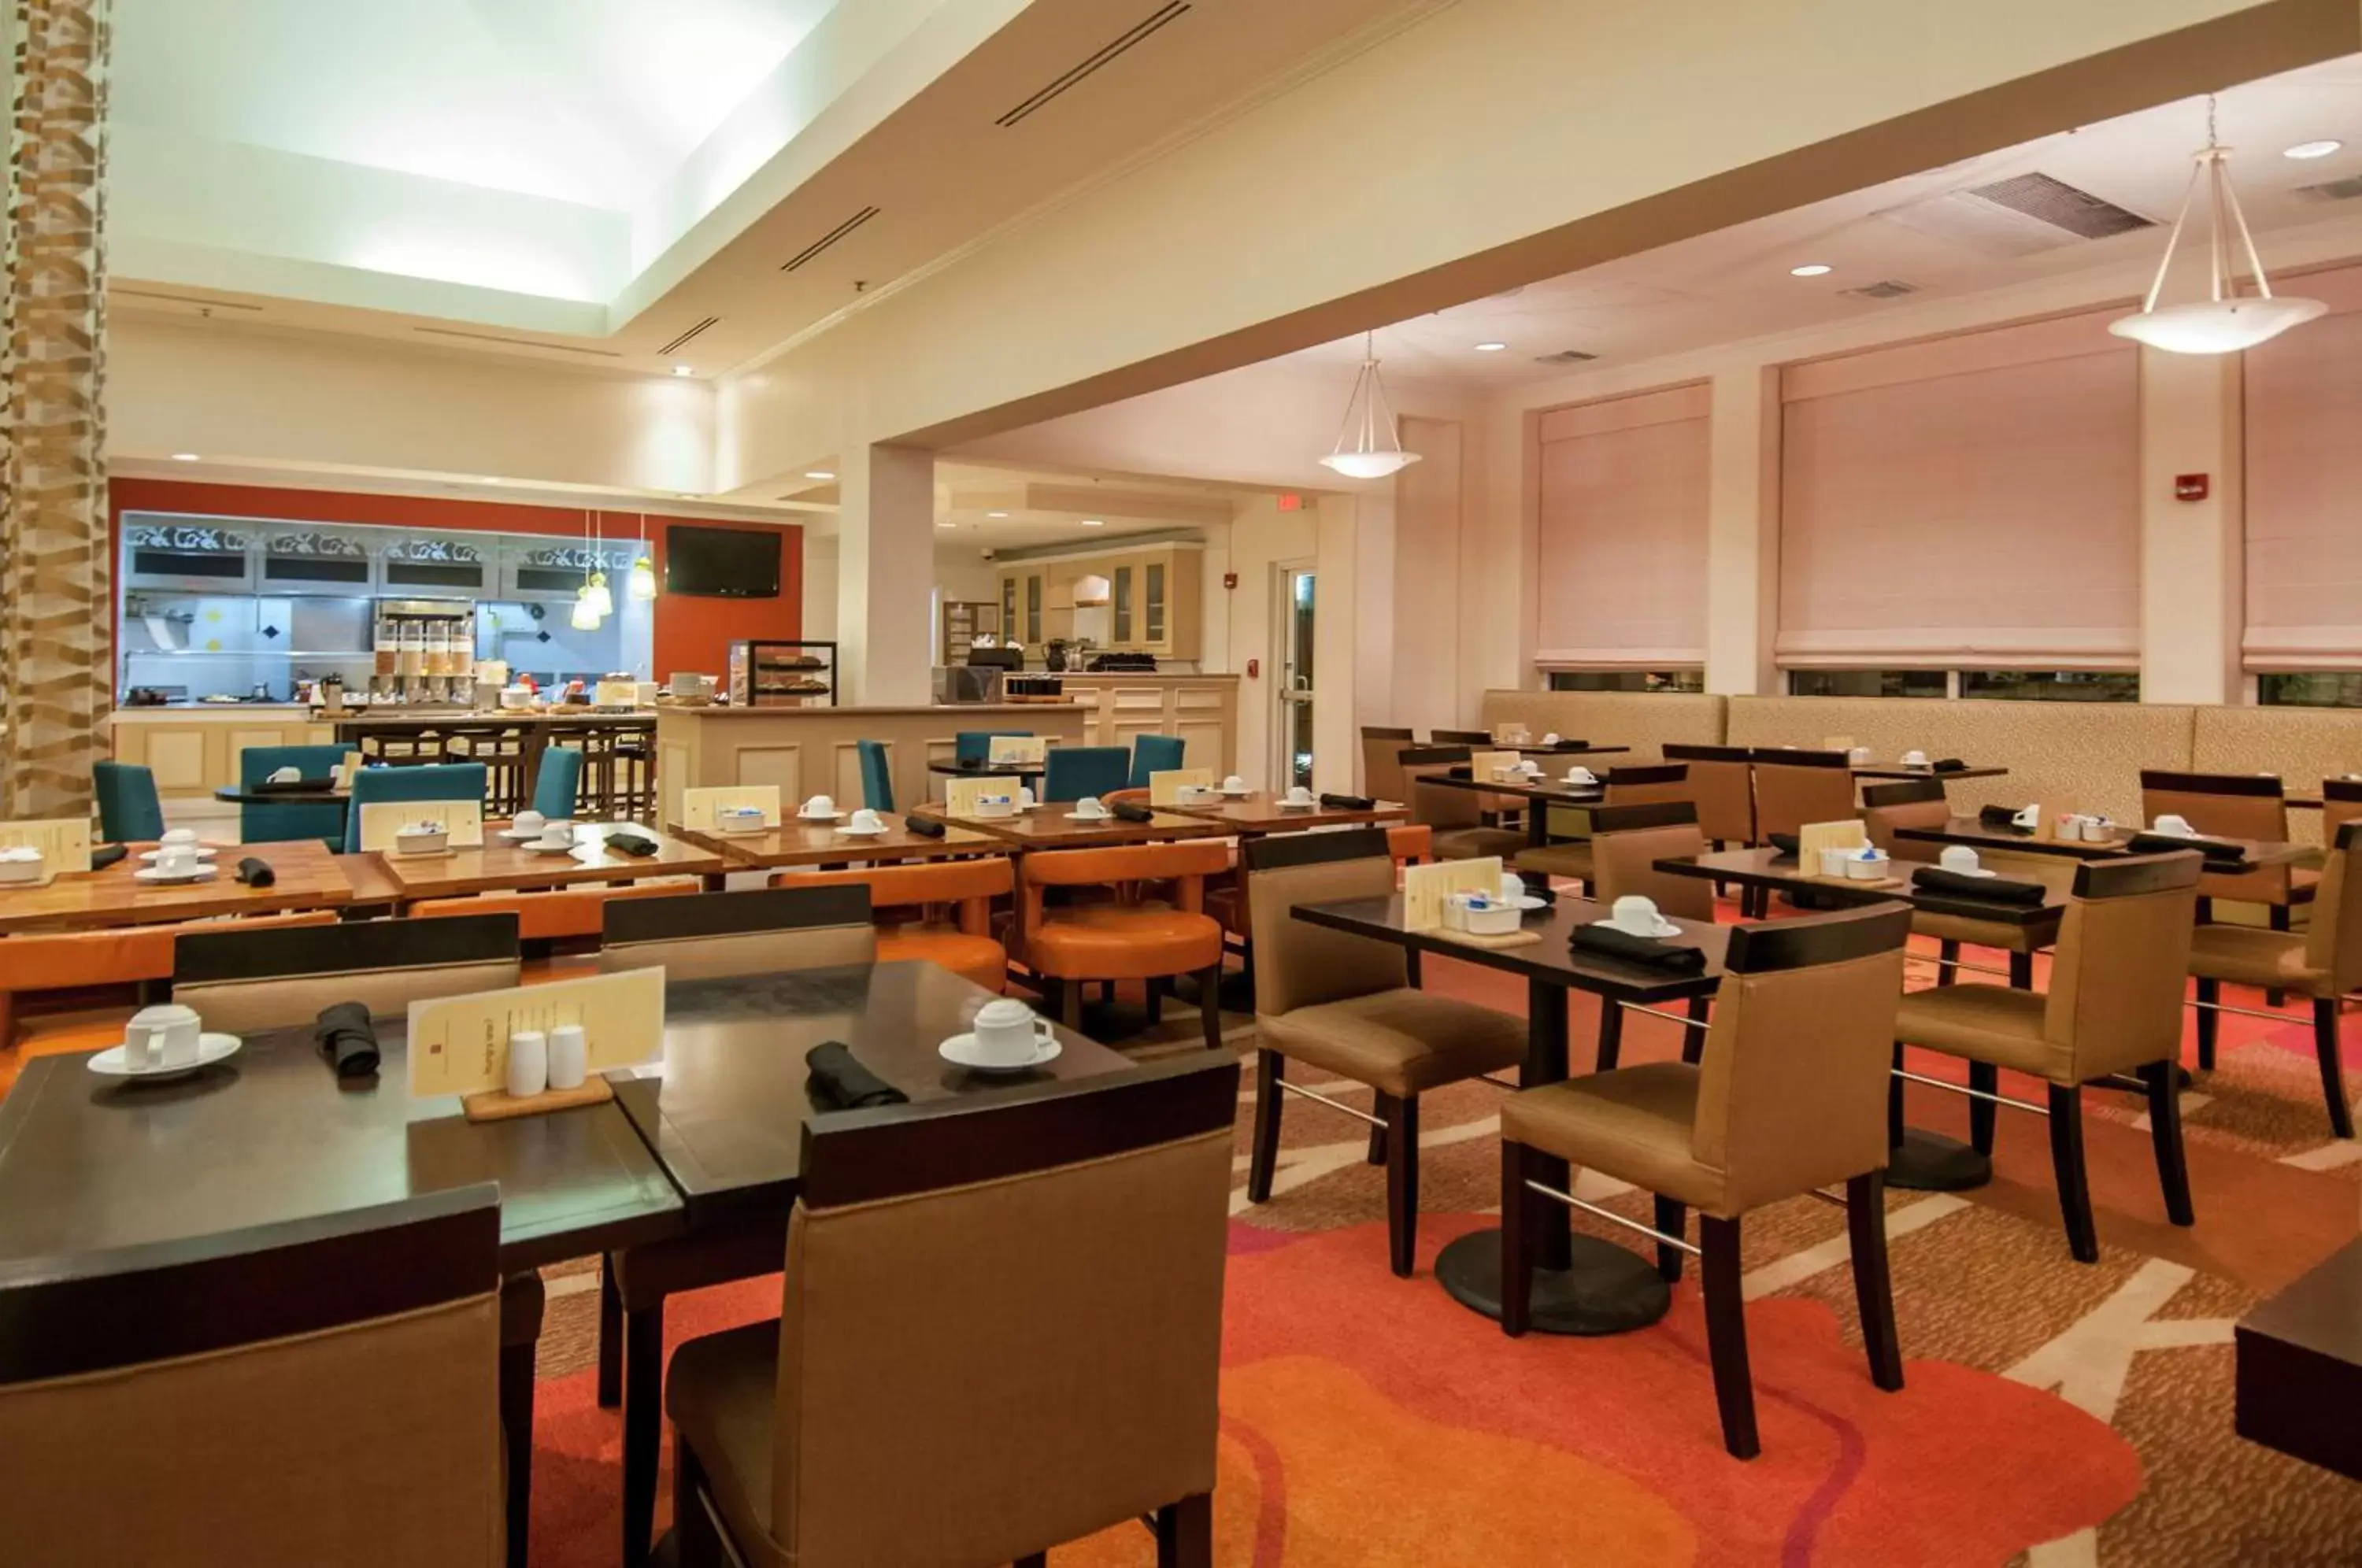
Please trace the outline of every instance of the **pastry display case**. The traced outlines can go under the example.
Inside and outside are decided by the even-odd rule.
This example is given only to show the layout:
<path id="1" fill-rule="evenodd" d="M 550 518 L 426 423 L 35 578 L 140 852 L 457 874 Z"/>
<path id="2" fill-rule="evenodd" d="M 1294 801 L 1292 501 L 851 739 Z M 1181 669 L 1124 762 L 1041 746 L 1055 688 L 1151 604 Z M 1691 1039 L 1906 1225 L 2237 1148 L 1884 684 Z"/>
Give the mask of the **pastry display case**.
<path id="1" fill-rule="evenodd" d="M 732 642 L 729 648 L 728 700 L 733 705 L 752 707 L 832 706 L 837 703 L 836 680 L 839 645 L 833 641 L 747 640 Z"/>

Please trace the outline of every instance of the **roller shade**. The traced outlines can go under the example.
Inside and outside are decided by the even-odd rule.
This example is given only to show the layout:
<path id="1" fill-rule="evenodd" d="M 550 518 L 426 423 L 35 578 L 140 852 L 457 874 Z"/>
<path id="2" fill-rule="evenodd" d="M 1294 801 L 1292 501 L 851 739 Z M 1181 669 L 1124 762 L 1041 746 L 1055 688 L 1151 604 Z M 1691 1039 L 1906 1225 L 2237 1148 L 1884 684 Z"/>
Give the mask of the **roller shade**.
<path id="1" fill-rule="evenodd" d="M 2139 639 L 2139 351 L 2106 334 L 2104 312 L 1909 345 L 1789 368 L 1783 379 L 1780 663 L 1793 667 L 1839 666 L 2137 668 Z"/>
<path id="2" fill-rule="evenodd" d="M 2345 269 L 2285 282 L 2288 292 L 2325 300 L 2333 313 L 2245 355 L 2246 525 L 2246 665 L 2251 671 L 2362 669 L 2362 269 Z"/>
<path id="3" fill-rule="evenodd" d="M 1537 663 L 1546 667 L 1660 668 L 1701 665 L 1704 657 L 1708 489 L 1708 388 L 1700 383 L 1551 411 L 1540 418 Z"/>

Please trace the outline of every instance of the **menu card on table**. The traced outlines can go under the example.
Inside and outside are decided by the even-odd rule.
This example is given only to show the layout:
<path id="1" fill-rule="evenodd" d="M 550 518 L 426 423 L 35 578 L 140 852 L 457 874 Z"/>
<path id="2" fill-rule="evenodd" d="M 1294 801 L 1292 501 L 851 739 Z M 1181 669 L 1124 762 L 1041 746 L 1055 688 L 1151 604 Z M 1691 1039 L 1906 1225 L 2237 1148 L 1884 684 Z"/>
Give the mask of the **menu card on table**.
<path id="1" fill-rule="evenodd" d="M 1857 851 L 1870 844 L 1866 824 L 1857 818 L 1825 823 L 1801 824 L 1798 834 L 1798 857 L 1800 866 L 1807 874 L 1818 871 L 1819 854 L 1826 849 Z"/>
<path id="2" fill-rule="evenodd" d="M 1153 771 L 1150 776 L 1150 804 L 1154 807 L 1179 803 L 1185 790 L 1210 789 L 1215 781 L 1210 768 Z"/>
<path id="3" fill-rule="evenodd" d="M 41 851 L 47 874 L 86 873 L 91 869 L 90 823 L 87 818 L 68 818 L 12 821 L 0 823 L 0 848 L 31 847 Z"/>
<path id="4" fill-rule="evenodd" d="M 946 781 L 946 811 L 952 815 L 971 816 L 976 814 L 977 800 L 984 796 L 1006 796 L 1014 801 L 1020 786 L 1018 778 L 1012 776 L 987 776 L 974 778 L 955 778 Z"/>
<path id="5" fill-rule="evenodd" d="M 509 1040 L 515 1032 L 576 1024 L 585 1031 L 587 1066 L 591 1074 L 644 1063 L 660 1053 L 664 1033 L 666 970 L 656 966 L 541 985 L 413 1001 L 408 1011 L 409 1088 L 414 1098 L 474 1094 L 505 1088 Z"/>
<path id="6" fill-rule="evenodd" d="M 995 734 L 988 741 L 988 764 L 994 767 L 1010 766 L 1038 767 L 1044 766 L 1048 742 L 1046 737 Z"/>
<path id="7" fill-rule="evenodd" d="M 781 817 L 781 797 L 778 785 L 750 785 L 746 786 L 685 788 L 681 799 L 681 827 L 692 831 L 713 831 L 719 812 L 727 808 L 753 807 L 762 811 L 765 828 L 778 827 Z"/>
<path id="8" fill-rule="evenodd" d="M 397 835 L 402 828 L 414 823 L 432 823 L 445 828 L 452 847 L 478 847 L 483 843 L 481 801 L 390 801 L 364 803 L 360 808 L 360 848 L 365 852 L 388 852 L 397 849 Z"/>
<path id="9" fill-rule="evenodd" d="M 1504 866 L 1499 856 L 1483 858 L 1442 862 L 1408 867 L 1404 874 L 1404 930 L 1416 932 L 1438 929 L 1444 925 L 1443 910 L 1451 895 L 1462 892 L 1498 892 Z"/>
<path id="10" fill-rule="evenodd" d="M 1515 768 L 1522 760 L 1521 755 L 1514 750 L 1474 752 L 1471 758 L 1472 778 L 1479 781 L 1496 781 L 1499 770 Z"/>
<path id="11" fill-rule="evenodd" d="M 1529 726 L 1522 723 L 1512 723 L 1495 726 L 1491 735 L 1496 745 L 1516 746 L 1527 744 L 1531 739 Z"/>

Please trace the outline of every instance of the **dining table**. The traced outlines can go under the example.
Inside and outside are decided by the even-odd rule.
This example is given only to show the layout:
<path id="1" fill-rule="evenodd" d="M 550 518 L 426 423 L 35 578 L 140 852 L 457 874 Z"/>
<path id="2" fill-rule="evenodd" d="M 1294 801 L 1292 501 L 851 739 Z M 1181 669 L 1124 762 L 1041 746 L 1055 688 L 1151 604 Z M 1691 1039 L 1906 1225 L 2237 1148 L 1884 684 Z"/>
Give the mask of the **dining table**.
<path id="1" fill-rule="evenodd" d="M 1419 787 L 1435 786 L 1529 801 L 1525 813 L 1529 847 L 1544 847 L 1551 842 L 1549 820 L 1551 807 L 1589 807 L 1603 804 L 1606 794 L 1604 780 L 1584 784 L 1538 775 L 1518 779 L 1479 779 L 1462 767 L 1441 773 L 1422 774 L 1416 781 Z"/>
<path id="2" fill-rule="evenodd" d="M 1322 802 L 1318 797 L 1301 805 L 1289 803 L 1283 793 L 1266 790 L 1252 790 L 1238 794 L 1174 802 L 1153 808 L 1164 812 L 1197 818 L 1220 824 L 1228 833 L 1245 838 L 1319 827 L 1387 824 L 1408 820 L 1408 807 L 1398 803 L 1374 801 L 1367 807 L 1333 805 Z"/>
<path id="3" fill-rule="evenodd" d="M 1595 1069 L 1610 1071 L 1618 1061 L 1626 1008 L 1688 1004 L 1684 1027 L 1704 1028 L 1704 1006 L 1721 983 L 1728 928 L 1708 922 L 1675 921 L 1667 945 L 1694 948 L 1705 955 L 1702 970 L 1682 975 L 1569 945 L 1576 928 L 1609 918 L 1607 906 L 1562 896 L 1523 917 L 1520 929 L 1537 939 L 1522 945 L 1478 945 L 1439 928 L 1412 930 L 1406 922 L 1406 901 L 1397 895 L 1298 905 L 1294 919 L 1402 947 L 1410 953 L 1447 956 L 1516 976 L 1527 982 L 1528 1049 L 1517 1087 L 1536 1088 L 1569 1077 L 1569 992 L 1588 992 L 1600 999 Z M 1554 1206 L 1545 1220 L 1530 1304 L 1532 1329 L 1558 1334 L 1596 1335 L 1634 1331 L 1660 1320 L 1670 1307 L 1670 1291 L 1650 1260 L 1605 1239 L 1573 1233 L 1569 1214 Z M 1500 1310 L 1500 1231 L 1491 1226 L 1448 1242 L 1436 1257 L 1435 1276 L 1451 1297 L 1473 1311 L 1497 1320 Z M 1566 1161 L 1537 1160 L 1537 1180 L 1564 1187 L 1570 1177 Z"/>
<path id="4" fill-rule="evenodd" d="M 440 853 L 410 855 L 390 850 L 378 854 L 378 863 L 403 905 L 424 900 L 493 891 L 524 890 L 629 882 L 651 878 L 694 876 L 715 886 L 730 867 L 718 851 L 627 823 L 574 823 L 570 830 L 571 844 L 565 851 L 546 851 L 505 838 L 506 821 L 485 822 L 481 845 L 451 846 Z M 618 834 L 654 841 L 655 852 L 645 856 L 627 853 L 609 842 Z"/>
<path id="5" fill-rule="evenodd" d="M 1965 845 L 1981 851 L 2085 859 L 2114 858 L 2131 853 L 2135 830 L 2114 827 L 2105 840 L 2061 840 L 2050 832 L 1988 823 L 1976 816 L 1954 815 L 1941 825 L 1899 826 L 1893 830 L 1896 838 L 1919 843 Z M 2323 853 L 2320 846 L 2277 841 L 2224 840 L 2240 845 L 2243 857 L 2238 865 L 2224 868 L 2234 873 L 2272 867 L 2317 864 Z"/>
<path id="6" fill-rule="evenodd" d="M 1037 851 L 1106 846 L 1230 835 L 1232 831 L 1217 822 L 1157 807 L 1147 822 L 1132 822 L 1110 813 L 1099 819 L 1076 815 L 1074 802 L 1044 802 L 1001 818 L 941 813 L 946 823 L 986 835 L 1010 848 Z"/>
<path id="7" fill-rule="evenodd" d="M 100 870 L 59 872 L 45 885 L 0 886 L 0 935 L 27 932 L 77 930 L 182 922 L 196 919 L 338 908 L 353 902 L 357 892 L 340 860 L 317 838 L 262 844 L 214 845 L 213 875 L 196 880 L 164 882 L 138 877 L 151 863 L 142 857 L 158 847 L 152 843 L 131 843 L 124 858 Z M 236 879 L 238 863 L 251 857 L 270 867 L 274 877 L 269 887 L 252 886 Z"/>
<path id="8" fill-rule="evenodd" d="M 715 828 L 695 829 L 669 823 L 666 833 L 681 842 L 722 856 L 731 869 L 782 868 L 944 858 L 1000 851 L 1001 840 L 970 828 L 947 824 L 940 837 L 911 831 L 907 813 L 879 812 L 882 832 L 859 835 L 846 831 L 846 822 L 812 822 L 788 815 L 773 825 L 756 832 L 726 833 Z"/>
<path id="9" fill-rule="evenodd" d="M 1945 783 L 2006 777 L 2011 769 L 2003 766 L 1991 765 L 1969 765 L 1958 767 L 1937 768 L 1930 765 L 1910 764 L 1899 762 L 1882 763 L 1874 761 L 1849 765 L 1851 773 L 1859 779 L 1889 780 L 1935 779 Z"/>

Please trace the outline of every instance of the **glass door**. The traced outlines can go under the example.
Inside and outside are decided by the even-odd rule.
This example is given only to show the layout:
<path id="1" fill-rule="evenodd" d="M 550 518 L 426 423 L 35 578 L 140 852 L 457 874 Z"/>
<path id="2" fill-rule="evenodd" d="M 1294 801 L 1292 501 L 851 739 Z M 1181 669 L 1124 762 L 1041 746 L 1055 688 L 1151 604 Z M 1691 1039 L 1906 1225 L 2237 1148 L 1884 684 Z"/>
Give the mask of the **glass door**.
<path id="1" fill-rule="evenodd" d="M 1275 646 L 1279 650 L 1280 677 L 1277 692 L 1275 772 L 1279 788 L 1312 785 L 1315 668 L 1316 574 L 1311 566 L 1281 564 L 1276 569 Z"/>

